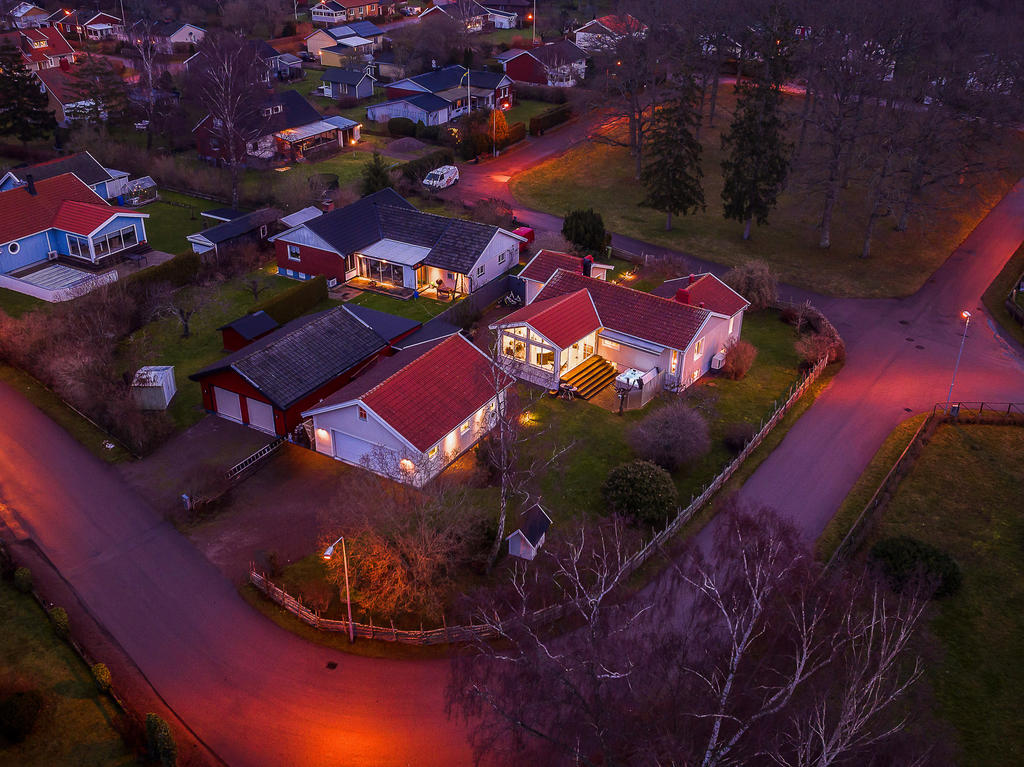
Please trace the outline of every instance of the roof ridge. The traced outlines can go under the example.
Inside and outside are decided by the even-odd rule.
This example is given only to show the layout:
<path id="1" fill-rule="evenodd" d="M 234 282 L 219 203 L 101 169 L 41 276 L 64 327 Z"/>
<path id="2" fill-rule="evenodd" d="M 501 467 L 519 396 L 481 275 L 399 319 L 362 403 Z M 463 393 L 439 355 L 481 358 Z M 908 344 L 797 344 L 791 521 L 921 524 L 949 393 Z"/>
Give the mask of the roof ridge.
<path id="1" fill-rule="evenodd" d="M 454 338 L 460 338 L 467 343 L 472 344 L 459 333 L 456 333 L 443 339 L 396 370 L 391 374 L 357 397 L 356 399 L 362 400 L 389 382 L 401 373 L 410 365 L 418 361 L 428 354 L 439 348 Z"/>

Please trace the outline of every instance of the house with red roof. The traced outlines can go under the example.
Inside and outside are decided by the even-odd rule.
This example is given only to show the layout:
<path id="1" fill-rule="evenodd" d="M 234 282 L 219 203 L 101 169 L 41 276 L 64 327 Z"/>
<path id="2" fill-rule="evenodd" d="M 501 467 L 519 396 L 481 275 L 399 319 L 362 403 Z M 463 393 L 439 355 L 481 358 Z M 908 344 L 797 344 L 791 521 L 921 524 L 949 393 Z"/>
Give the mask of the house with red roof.
<path id="1" fill-rule="evenodd" d="M 376 366 L 302 415 L 312 418 L 316 451 L 399 481 L 422 486 L 468 450 L 493 428 L 499 407 L 514 379 L 497 367 L 487 355 L 458 333 L 439 340 L 409 346 L 393 356 L 377 359 Z"/>
<path id="2" fill-rule="evenodd" d="M 609 275 L 614 269 L 613 265 L 596 263 L 591 256 L 581 257 L 566 253 L 542 249 L 527 263 L 517 276 L 525 285 L 525 303 L 530 304 L 558 268 L 602 280 L 607 280 Z"/>
<path id="3" fill-rule="evenodd" d="M 28 70 L 36 72 L 74 63 L 76 52 L 56 27 L 47 26 L 0 33 L 0 45 L 9 44 L 17 48 L 20 52 Z"/>
<path id="4" fill-rule="evenodd" d="M 149 214 L 112 206 L 72 172 L 36 181 L 30 173 L 26 175 L 25 184 L 0 193 L 0 275 L 14 275 L 57 260 L 94 269 L 113 263 L 122 254 L 146 242 L 145 220 Z"/>
<path id="5" fill-rule="evenodd" d="M 574 31 L 575 44 L 581 50 L 588 53 L 612 50 L 622 38 L 632 36 L 642 38 L 646 37 L 648 26 L 628 13 L 602 16 L 594 19 Z"/>
<path id="6" fill-rule="evenodd" d="M 648 381 L 647 386 L 676 391 L 686 388 L 709 370 L 720 366 L 726 349 L 740 337 L 743 314 L 749 303 L 712 275 L 704 275 L 678 288 L 671 298 L 643 292 L 558 267 L 532 301 L 489 327 L 496 332 L 501 363 L 516 377 L 553 390 L 567 388 L 582 398 L 590 398 L 617 379 Z"/>

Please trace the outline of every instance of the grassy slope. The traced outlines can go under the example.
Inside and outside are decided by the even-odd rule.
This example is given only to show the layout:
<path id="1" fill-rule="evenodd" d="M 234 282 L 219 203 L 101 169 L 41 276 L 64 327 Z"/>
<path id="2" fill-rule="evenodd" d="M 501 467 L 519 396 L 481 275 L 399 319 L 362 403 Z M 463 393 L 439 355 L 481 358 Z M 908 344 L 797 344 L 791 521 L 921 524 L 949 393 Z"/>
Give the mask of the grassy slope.
<path id="1" fill-rule="evenodd" d="M 938 712 L 958 730 L 962 763 L 966 767 L 994 767 L 1024 763 L 1024 730 L 1020 726 L 1020 714 L 1024 707 L 1024 610 L 1024 518 L 1021 514 L 1021 489 L 1024 485 L 1024 428 L 1012 426 L 969 425 L 941 427 L 910 474 L 901 484 L 880 525 L 879 536 L 911 535 L 951 553 L 963 569 L 964 585 L 960 593 L 939 603 L 931 627 L 944 653 L 927 671 L 938 702 Z"/>
<path id="2" fill-rule="evenodd" d="M 45 302 L 39 299 L 18 292 L 3 288 L 0 288 L 0 310 L 13 317 L 19 317 L 23 314 L 41 307 L 45 306 Z"/>
<path id="3" fill-rule="evenodd" d="M 0 633 L 0 679 L 11 682 L 20 689 L 35 688 L 44 694 L 46 705 L 34 730 L 21 745 L 5 747 L 0 742 L 0 763 L 25 767 L 51 767 L 55 765 L 101 765 L 111 767 L 136 763 L 111 723 L 118 712 L 109 699 L 99 695 L 89 670 L 68 646 L 55 637 L 44 613 L 31 597 L 17 592 L 7 581 L 0 581 L 0 612 L 3 616 L 3 629 Z"/>
<path id="4" fill-rule="evenodd" d="M 1024 345 L 1024 327 L 1017 323 L 1005 308 L 1005 300 L 1016 283 L 1024 272 L 1024 246 L 1021 246 L 1011 258 L 983 295 L 982 299 L 985 306 L 996 321 L 1014 338 Z M 1024 299 L 1018 293 L 1017 303 L 1024 311 Z"/>
<path id="5" fill-rule="evenodd" d="M 1024 138 L 1008 138 L 1004 153 L 1012 168 L 1005 175 L 991 178 L 977 190 L 964 190 L 935 202 L 939 209 L 926 221 L 916 220 L 905 234 L 894 230 L 890 219 L 878 225 L 871 259 L 859 259 L 866 216 L 863 201 L 866 195 L 864 181 L 852 180 L 836 207 L 831 250 L 823 251 L 817 247 L 820 198 L 794 189 L 783 195 L 768 227 L 755 227 L 751 240 L 743 243 L 741 225 L 724 219 L 721 214 L 720 129 L 728 124 L 729 116 L 723 112 L 714 129 L 703 130 L 706 211 L 675 220 L 673 231 L 664 231 L 665 215 L 638 205 L 645 193 L 633 176 L 633 162 L 626 148 L 593 142 L 584 143 L 513 178 L 512 191 L 521 204 L 563 216 L 570 209 L 592 207 L 602 213 L 609 230 L 678 249 L 728 266 L 758 257 L 772 263 L 784 281 L 827 294 L 869 296 L 908 295 L 917 290 L 1017 177 L 1024 160 Z M 723 92 L 721 100 L 724 111 L 731 110 L 734 96 Z"/>

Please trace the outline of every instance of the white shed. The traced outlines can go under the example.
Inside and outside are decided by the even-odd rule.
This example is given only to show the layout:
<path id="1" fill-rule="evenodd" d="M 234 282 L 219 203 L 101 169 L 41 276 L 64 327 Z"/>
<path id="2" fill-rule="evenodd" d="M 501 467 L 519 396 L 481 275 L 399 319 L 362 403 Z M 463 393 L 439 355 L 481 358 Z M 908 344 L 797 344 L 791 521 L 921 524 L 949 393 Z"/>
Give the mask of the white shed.
<path id="1" fill-rule="evenodd" d="M 176 392 L 176 385 L 173 366 L 146 366 L 139 369 L 133 379 L 131 388 L 134 399 L 141 410 L 164 410 L 168 407 Z"/>
<path id="2" fill-rule="evenodd" d="M 538 502 L 532 506 L 522 514 L 521 526 L 507 537 L 509 555 L 532 561 L 544 542 L 552 521 L 550 517 Z"/>

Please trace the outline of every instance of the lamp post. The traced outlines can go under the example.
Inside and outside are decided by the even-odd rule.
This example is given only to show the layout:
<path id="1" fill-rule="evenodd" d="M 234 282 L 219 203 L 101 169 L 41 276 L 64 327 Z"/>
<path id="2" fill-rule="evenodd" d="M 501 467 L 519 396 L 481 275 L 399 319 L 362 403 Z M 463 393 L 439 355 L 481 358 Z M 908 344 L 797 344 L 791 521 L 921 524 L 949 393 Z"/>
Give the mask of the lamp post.
<path id="1" fill-rule="evenodd" d="M 960 313 L 965 322 L 963 333 L 953 374 L 947 398 L 946 409 L 947 414 L 949 414 L 952 394 L 966 338 L 967 331 L 970 323 L 971 315 L 969 311 L 965 310 Z"/>
<path id="2" fill-rule="evenodd" d="M 467 66 L 467 70 L 463 76 L 466 81 L 467 93 L 467 114 L 471 112 L 471 108 L 470 71 Z M 461 79 L 460 82 L 461 85 Z"/>
<path id="3" fill-rule="evenodd" d="M 324 551 L 323 555 L 324 561 L 332 559 L 336 545 L 340 542 L 342 546 L 344 574 L 346 593 L 346 598 L 348 617 L 348 624 L 350 643 L 354 643 L 354 630 L 352 618 L 347 559 L 347 554 L 344 537 L 342 535 Z"/>

